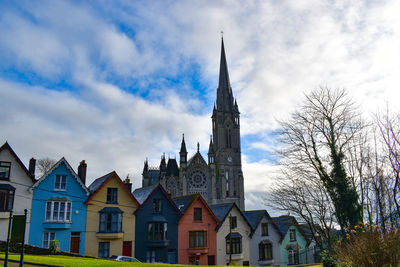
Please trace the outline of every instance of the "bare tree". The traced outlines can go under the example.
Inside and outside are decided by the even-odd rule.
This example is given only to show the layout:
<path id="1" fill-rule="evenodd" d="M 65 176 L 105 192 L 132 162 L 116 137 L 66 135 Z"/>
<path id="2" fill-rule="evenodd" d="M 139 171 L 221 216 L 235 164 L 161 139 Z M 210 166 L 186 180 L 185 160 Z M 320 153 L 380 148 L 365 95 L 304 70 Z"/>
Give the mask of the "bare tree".
<path id="1" fill-rule="evenodd" d="M 388 162 L 388 172 L 392 181 L 392 185 L 391 188 L 393 197 L 392 199 L 394 203 L 398 219 L 400 216 L 399 197 L 398 195 L 400 191 L 400 114 L 395 115 L 391 115 L 388 108 L 385 115 L 377 115 L 377 122 L 381 136 L 384 146 L 385 157 Z M 394 221 L 393 217 L 391 220 Z"/>
<path id="2" fill-rule="evenodd" d="M 354 181 L 348 176 L 344 162 L 352 145 L 351 141 L 357 138 L 364 125 L 352 102 L 348 97 L 345 90 L 332 90 L 328 88 L 320 88 L 307 95 L 304 103 L 298 110 L 291 114 L 291 119 L 281 122 L 281 138 L 282 148 L 279 152 L 283 166 L 284 174 L 294 179 L 304 180 L 318 178 L 319 183 L 314 183 L 314 186 L 321 186 L 321 193 L 311 192 L 304 195 L 313 200 L 332 204 L 336 220 L 343 232 L 350 229 L 362 220 L 361 212 L 363 207 L 359 204 Z M 307 188 L 296 187 L 298 192 L 319 187 L 309 187 L 307 183 L 299 185 Z M 303 208 L 309 208 L 310 199 L 304 199 Z M 309 211 L 309 219 L 314 217 Z M 325 214 L 332 215 L 331 211 Z"/>
<path id="3" fill-rule="evenodd" d="M 36 166 L 39 172 L 39 174 L 38 172 L 39 177 L 43 175 L 48 172 L 51 168 L 56 162 L 55 160 L 47 157 L 45 157 L 37 160 L 37 162 Z"/>

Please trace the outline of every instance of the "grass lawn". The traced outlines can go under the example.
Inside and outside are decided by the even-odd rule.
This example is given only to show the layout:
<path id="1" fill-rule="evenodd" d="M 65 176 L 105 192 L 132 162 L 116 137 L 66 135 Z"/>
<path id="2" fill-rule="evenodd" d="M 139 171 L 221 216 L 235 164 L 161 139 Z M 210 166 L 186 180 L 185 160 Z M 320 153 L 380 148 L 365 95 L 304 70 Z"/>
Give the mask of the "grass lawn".
<path id="1" fill-rule="evenodd" d="M 164 264 L 138 263 L 133 263 L 119 262 L 108 260 L 97 259 L 80 257 L 76 257 L 56 255 L 33 255 L 27 254 L 23 257 L 25 262 L 40 263 L 44 264 L 62 266 L 71 267 L 82 266 L 86 267 L 97 266 L 138 266 L 142 267 L 151 266 L 151 267 L 158 266 L 168 267 L 191 266 L 191 265 Z M 9 255 L 9 259 L 19 261 L 21 255 L 12 253 Z M 0 257 L 4 259 L 4 253 L 0 253 Z M 322 265 L 308 265 L 311 266 L 317 267 Z M 290 267 L 294 267 L 293 265 Z"/>

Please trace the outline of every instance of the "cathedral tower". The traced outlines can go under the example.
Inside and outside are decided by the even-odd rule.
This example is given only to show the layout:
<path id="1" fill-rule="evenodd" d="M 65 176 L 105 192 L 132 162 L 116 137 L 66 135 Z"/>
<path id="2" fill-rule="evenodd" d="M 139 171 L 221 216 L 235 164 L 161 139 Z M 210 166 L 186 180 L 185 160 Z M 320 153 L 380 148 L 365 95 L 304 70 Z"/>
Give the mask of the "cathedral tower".
<path id="1" fill-rule="evenodd" d="M 213 203 L 220 203 L 235 202 L 244 211 L 244 194 L 243 177 L 241 161 L 240 130 L 240 115 L 237 103 L 233 96 L 232 89 L 230 83 L 223 40 L 222 38 L 219 79 L 217 91 L 216 107 L 214 106 L 212 117 L 212 144 L 212 155 L 215 155 L 213 162 L 210 166 L 214 173 L 215 179 L 215 196 Z"/>

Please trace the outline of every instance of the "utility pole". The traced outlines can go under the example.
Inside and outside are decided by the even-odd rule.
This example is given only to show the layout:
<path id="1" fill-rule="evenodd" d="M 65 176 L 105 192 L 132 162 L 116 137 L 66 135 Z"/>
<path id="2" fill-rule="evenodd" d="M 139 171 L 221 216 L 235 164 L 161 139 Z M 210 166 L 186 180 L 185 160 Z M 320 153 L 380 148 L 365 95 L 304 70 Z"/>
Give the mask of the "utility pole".
<path id="1" fill-rule="evenodd" d="M 6 246 L 5 257 L 4 266 L 7 267 L 8 267 L 8 259 L 9 253 L 10 239 L 12 223 L 13 210 L 11 208 L 9 218 L 9 222 L 7 238 Z"/>
<path id="2" fill-rule="evenodd" d="M 26 226 L 27 216 L 27 209 L 25 209 L 24 212 L 24 222 L 23 235 L 22 246 L 20 260 L 20 265 L 18 266 L 23 267 L 24 265 L 24 253 L 25 237 Z"/>
<path id="3" fill-rule="evenodd" d="M 229 227 L 230 231 L 229 238 L 229 264 L 231 264 L 232 260 L 232 216 L 230 213 L 229 218 Z"/>

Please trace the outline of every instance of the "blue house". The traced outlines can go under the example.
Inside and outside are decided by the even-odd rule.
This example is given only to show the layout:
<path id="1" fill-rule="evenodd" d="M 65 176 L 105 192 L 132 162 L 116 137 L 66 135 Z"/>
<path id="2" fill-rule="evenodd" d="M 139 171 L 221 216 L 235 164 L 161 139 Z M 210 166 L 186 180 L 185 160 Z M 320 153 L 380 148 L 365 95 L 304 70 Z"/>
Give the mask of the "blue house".
<path id="1" fill-rule="evenodd" d="M 74 253 L 85 254 L 86 207 L 84 203 L 89 194 L 89 192 L 85 185 L 87 164 L 83 160 L 78 167 L 78 176 L 74 171 L 64 157 L 63 157 L 30 188 L 33 192 L 32 207 L 31 226 L 29 242 L 32 245 L 48 248 L 53 240 L 58 240 L 60 250 Z"/>
<path id="2" fill-rule="evenodd" d="M 132 193 L 141 206 L 135 211 L 136 218 L 135 239 L 135 257 L 143 262 L 160 262 L 173 264 L 177 262 L 178 236 L 178 223 L 181 213 L 175 204 L 161 185 L 157 184 L 152 186 L 137 189 Z"/>

